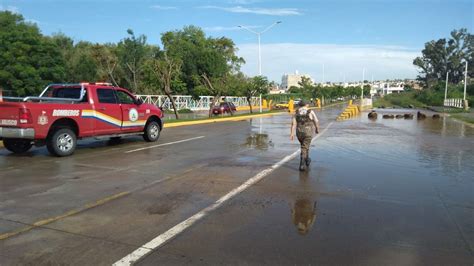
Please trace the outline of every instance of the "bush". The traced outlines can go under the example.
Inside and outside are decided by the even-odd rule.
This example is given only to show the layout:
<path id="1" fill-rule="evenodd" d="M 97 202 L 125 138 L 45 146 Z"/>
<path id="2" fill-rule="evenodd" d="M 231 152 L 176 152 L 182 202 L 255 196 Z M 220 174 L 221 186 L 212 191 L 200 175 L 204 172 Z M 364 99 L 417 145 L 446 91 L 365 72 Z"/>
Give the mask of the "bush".
<path id="1" fill-rule="evenodd" d="M 193 111 L 189 109 L 182 109 L 178 110 L 178 113 L 182 114 L 185 113 L 193 113 Z M 167 109 L 163 111 L 167 114 L 174 114 L 174 110 L 172 109 Z"/>

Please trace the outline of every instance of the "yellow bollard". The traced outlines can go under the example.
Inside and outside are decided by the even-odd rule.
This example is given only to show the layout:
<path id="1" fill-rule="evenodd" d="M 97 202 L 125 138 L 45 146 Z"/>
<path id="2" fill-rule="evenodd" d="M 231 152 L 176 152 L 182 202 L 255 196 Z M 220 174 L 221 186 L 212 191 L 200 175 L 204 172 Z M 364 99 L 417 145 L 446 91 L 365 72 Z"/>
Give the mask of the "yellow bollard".
<path id="1" fill-rule="evenodd" d="M 349 100 L 349 106 L 352 105 L 352 100 Z"/>
<path id="2" fill-rule="evenodd" d="M 317 108 L 321 108 L 321 102 L 319 98 L 317 98 L 316 101 L 316 106 Z"/>
<path id="3" fill-rule="evenodd" d="M 268 103 L 266 99 L 263 99 L 262 102 L 262 108 L 268 108 Z"/>
<path id="4" fill-rule="evenodd" d="M 293 99 L 290 99 L 289 103 L 288 101 L 288 109 L 290 113 L 293 113 L 294 111 L 294 103 Z"/>

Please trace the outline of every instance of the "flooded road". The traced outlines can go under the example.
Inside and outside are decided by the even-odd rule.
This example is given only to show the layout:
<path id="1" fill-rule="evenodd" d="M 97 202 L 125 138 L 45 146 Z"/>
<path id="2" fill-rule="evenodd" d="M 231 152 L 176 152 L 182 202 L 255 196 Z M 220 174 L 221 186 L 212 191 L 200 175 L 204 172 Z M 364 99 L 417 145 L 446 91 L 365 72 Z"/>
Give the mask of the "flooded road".
<path id="1" fill-rule="evenodd" d="M 314 142 L 311 153 L 313 160 L 310 172 L 298 173 L 298 160 L 294 160 L 236 198 L 208 217 L 202 222 L 143 260 L 140 265 L 149 265 L 173 263 L 184 264 L 243 264 L 302 265 L 314 264 L 333 265 L 471 265 L 473 260 L 474 234 L 474 128 L 447 118 L 422 120 L 367 120 L 365 114 L 359 118 L 332 124 L 325 136 Z M 252 130 L 257 134 L 263 134 L 275 144 L 285 141 L 273 133 L 280 125 L 260 125 L 256 122 Z M 287 130 L 287 125 L 281 125 L 281 130 Z M 281 148 L 276 144 L 269 150 Z M 197 247 L 194 243 L 206 243 Z"/>
<path id="2" fill-rule="evenodd" d="M 324 132 L 313 144 L 311 155 L 313 159 L 310 172 L 298 172 L 299 158 L 295 158 L 274 169 L 258 182 L 253 183 L 204 215 L 196 222 L 141 258 L 137 265 L 215 264 L 286 265 L 316 264 L 340 265 L 471 265 L 474 260 L 474 128 L 448 118 L 419 120 L 388 119 L 368 120 L 365 113 L 357 118 L 340 122 L 334 122 L 342 108 L 330 108 L 317 112 Z M 100 141 L 84 141 L 75 156 L 60 159 L 51 157 L 42 149 L 35 149 L 26 156 L 13 156 L 0 150 L 0 165 L 3 170 L 0 174 L 0 235 L 16 233 L 1 240 L 0 265 L 29 264 L 41 265 L 60 264 L 87 265 L 110 265 L 208 207 L 253 177 L 257 176 L 297 150 L 298 142 L 289 140 L 290 115 L 284 114 L 244 121 L 191 126 L 165 130 L 159 143 L 193 139 L 187 142 L 130 152 L 150 145 L 133 138 L 114 146 Z M 379 114 L 413 112 L 413 110 L 381 110 Z"/>

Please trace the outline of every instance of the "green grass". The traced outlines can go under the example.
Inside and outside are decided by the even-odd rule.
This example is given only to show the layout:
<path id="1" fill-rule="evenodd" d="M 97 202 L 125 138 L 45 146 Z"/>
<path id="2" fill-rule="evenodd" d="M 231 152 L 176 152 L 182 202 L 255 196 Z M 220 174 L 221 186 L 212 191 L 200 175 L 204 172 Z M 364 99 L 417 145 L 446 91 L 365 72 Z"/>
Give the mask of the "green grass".
<path id="1" fill-rule="evenodd" d="M 460 113 L 455 113 L 457 114 L 451 114 L 451 117 L 468 123 L 473 124 L 474 124 L 474 116 L 467 116 Z"/>
<path id="2" fill-rule="evenodd" d="M 387 95 L 382 98 L 377 98 L 374 102 L 374 107 L 394 107 L 409 108 L 410 106 L 419 107 L 423 107 L 427 106 L 423 103 L 417 100 L 413 92 L 406 92 L 404 93 Z"/>
<path id="3" fill-rule="evenodd" d="M 269 111 L 263 111 L 262 113 L 258 112 L 254 112 L 253 114 L 250 113 L 236 114 L 232 116 L 228 115 L 222 116 L 216 116 L 199 118 L 195 118 L 177 119 L 173 119 L 165 120 L 165 123 L 176 123 L 181 122 L 198 121 L 214 119 L 220 119 L 232 117 L 250 116 L 254 115 L 253 116 L 261 114 L 279 113 L 283 113 L 282 112 L 281 110 L 273 110 Z"/>
<path id="4" fill-rule="evenodd" d="M 179 112 L 178 113 L 182 114 L 193 113 L 193 111 L 189 109 L 181 109 L 177 111 Z M 174 110 L 170 109 L 168 109 L 163 112 L 166 114 L 174 114 Z"/>

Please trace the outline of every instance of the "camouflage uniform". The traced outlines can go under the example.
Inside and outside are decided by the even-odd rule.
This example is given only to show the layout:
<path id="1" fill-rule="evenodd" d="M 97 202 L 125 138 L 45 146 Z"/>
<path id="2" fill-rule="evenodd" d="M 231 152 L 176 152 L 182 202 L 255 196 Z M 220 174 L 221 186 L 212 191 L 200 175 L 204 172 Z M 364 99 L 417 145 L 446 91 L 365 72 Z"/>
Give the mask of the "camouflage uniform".
<path id="1" fill-rule="evenodd" d="M 309 157 L 309 150 L 313 136 L 315 130 L 313 121 L 310 116 L 312 111 L 306 108 L 302 107 L 296 111 L 295 118 L 297 123 L 296 130 L 296 135 L 301 145 L 301 151 L 300 170 L 306 170 L 306 167 L 310 165 L 311 160 Z"/>

